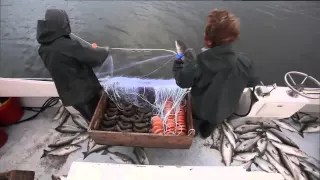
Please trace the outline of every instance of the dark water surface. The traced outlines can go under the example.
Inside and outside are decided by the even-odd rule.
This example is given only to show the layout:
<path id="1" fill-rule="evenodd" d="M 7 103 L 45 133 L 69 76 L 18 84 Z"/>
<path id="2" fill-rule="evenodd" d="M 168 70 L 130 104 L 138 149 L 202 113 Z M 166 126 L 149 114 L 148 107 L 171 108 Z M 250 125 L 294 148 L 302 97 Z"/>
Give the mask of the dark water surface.
<path id="1" fill-rule="evenodd" d="M 235 13 L 241 19 L 241 40 L 234 45 L 236 50 L 245 53 L 256 62 L 259 74 L 265 83 L 272 83 L 283 84 L 283 76 L 287 71 L 294 70 L 305 72 L 320 80 L 320 2 L 229 2 L 207 1 L 201 2 L 183 1 L 167 2 L 157 1 L 153 2 L 147 1 L 83 1 L 43 0 L 1 0 L 1 44 L 0 77 L 32 77 L 37 78 L 50 77 L 37 54 L 38 45 L 36 41 L 36 24 L 38 19 L 43 19 L 46 8 L 61 8 L 66 10 L 70 17 L 73 33 L 90 42 L 95 42 L 101 45 L 107 45 L 111 47 L 146 48 L 159 48 L 174 49 L 174 39 L 180 39 L 198 52 L 202 46 L 203 31 L 206 15 L 213 8 L 226 8 Z M 167 61 L 160 60 L 146 63 L 130 69 L 132 76 L 141 76 L 164 64 Z M 172 77 L 170 62 L 157 74 L 159 78 L 168 78 Z M 129 64 L 130 60 L 123 58 L 116 58 L 117 64 Z"/>

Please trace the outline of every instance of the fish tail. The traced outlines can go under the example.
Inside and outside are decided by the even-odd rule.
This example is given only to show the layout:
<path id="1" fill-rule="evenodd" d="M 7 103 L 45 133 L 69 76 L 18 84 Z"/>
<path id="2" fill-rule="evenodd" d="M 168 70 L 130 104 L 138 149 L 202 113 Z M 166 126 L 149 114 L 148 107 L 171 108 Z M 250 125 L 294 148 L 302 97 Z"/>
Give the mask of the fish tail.
<path id="1" fill-rule="evenodd" d="M 106 148 L 102 153 L 101 155 L 107 155 L 109 152 L 108 148 L 107 150 Z"/>
<path id="2" fill-rule="evenodd" d="M 90 154 L 87 152 L 83 152 L 82 151 L 83 157 L 84 155 L 83 160 Z"/>
<path id="3" fill-rule="evenodd" d="M 218 150 L 218 147 L 214 145 L 213 145 L 209 148 L 212 149 Z"/>
<path id="4" fill-rule="evenodd" d="M 276 125 L 276 129 L 280 131 L 281 133 L 282 131 L 279 125 Z"/>
<path id="5" fill-rule="evenodd" d="M 300 135 L 303 139 L 304 137 L 304 133 L 300 131 L 299 130 L 298 135 Z"/>
<path id="6" fill-rule="evenodd" d="M 44 149 L 43 152 L 42 157 L 41 155 L 40 159 L 48 155 L 49 151 Z"/>
<path id="7" fill-rule="evenodd" d="M 259 154 L 257 155 L 261 157 L 265 154 L 262 152 L 261 152 L 256 146 L 255 151 Z"/>

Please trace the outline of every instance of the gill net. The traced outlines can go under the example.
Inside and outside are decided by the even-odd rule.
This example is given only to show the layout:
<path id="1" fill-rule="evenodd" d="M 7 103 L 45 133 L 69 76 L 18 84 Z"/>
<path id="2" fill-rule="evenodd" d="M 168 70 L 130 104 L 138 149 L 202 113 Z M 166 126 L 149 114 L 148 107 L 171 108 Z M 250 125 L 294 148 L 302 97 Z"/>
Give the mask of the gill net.
<path id="1" fill-rule="evenodd" d="M 187 89 L 183 89 L 177 86 L 175 81 L 173 78 L 172 65 L 176 52 L 172 50 L 164 49 L 146 49 L 124 48 L 110 48 L 110 52 L 108 57 L 104 63 L 101 66 L 94 69 L 97 76 L 102 86 L 110 99 L 121 109 L 121 104 L 124 102 L 132 104 L 139 107 L 152 109 L 154 114 L 157 114 L 165 121 L 173 111 L 177 117 L 181 102 L 184 105 L 185 97 L 188 91 Z M 92 44 L 71 33 L 71 37 L 78 40 L 82 45 L 91 47 Z M 168 99 L 173 99 L 173 104 L 172 109 L 168 112 L 164 113 L 165 104 Z"/>

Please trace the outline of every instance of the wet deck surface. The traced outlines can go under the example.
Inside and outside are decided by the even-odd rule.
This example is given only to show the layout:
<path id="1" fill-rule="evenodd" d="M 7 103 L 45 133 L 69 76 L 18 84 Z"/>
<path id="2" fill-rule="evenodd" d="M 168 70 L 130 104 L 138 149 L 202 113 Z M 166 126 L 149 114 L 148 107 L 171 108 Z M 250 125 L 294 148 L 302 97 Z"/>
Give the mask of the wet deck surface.
<path id="1" fill-rule="evenodd" d="M 67 174 L 73 161 L 86 162 L 109 163 L 115 163 L 109 157 L 108 155 L 101 155 L 101 152 L 89 155 L 84 161 L 82 152 L 86 151 L 87 141 L 82 143 L 82 148 L 66 157 L 47 157 L 40 159 L 43 152 L 47 145 L 61 135 L 53 129 L 58 125 L 58 121 L 53 121 L 51 118 L 57 109 L 55 108 L 50 108 L 41 114 L 34 120 L 17 125 L 15 125 L 5 129 L 9 136 L 8 141 L 5 146 L 0 149 L 0 170 L 4 171 L 16 169 L 25 170 L 31 170 L 36 172 L 36 179 L 46 180 L 51 178 L 52 174 L 62 175 L 63 174 Z M 216 150 L 210 149 L 204 146 L 205 141 L 197 136 L 194 140 L 191 148 L 186 150 L 168 149 L 158 149 L 150 148 L 146 149 L 149 160 L 151 165 L 170 165 L 193 166 L 222 166 L 220 153 Z M 310 156 L 316 158 L 318 161 L 320 158 L 320 142 L 319 144 L 320 134 L 305 134 L 305 139 L 296 134 L 288 132 L 288 136 L 298 144 L 302 150 L 306 152 Z M 117 151 L 127 154 L 136 160 L 132 152 L 134 148 L 130 147 L 120 147 L 116 146 L 109 149 L 112 151 Z M 26 117 L 30 116 L 30 114 L 26 113 Z M 243 120 L 239 119 L 237 123 Z M 236 165 L 235 161 L 232 165 Z"/>

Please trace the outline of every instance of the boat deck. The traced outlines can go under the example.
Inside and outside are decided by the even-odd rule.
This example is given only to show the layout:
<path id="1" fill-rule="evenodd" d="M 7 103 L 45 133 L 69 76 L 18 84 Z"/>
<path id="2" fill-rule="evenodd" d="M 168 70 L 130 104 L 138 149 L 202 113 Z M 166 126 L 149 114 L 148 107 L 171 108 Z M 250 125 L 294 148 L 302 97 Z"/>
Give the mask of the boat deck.
<path id="1" fill-rule="evenodd" d="M 71 164 L 76 161 L 81 162 L 114 163 L 109 157 L 108 155 L 101 155 L 101 152 L 89 155 L 84 161 L 82 152 L 86 151 L 87 141 L 82 143 L 82 148 L 66 157 L 45 157 L 40 159 L 44 149 L 61 134 L 53 129 L 58 125 L 58 122 L 52 120 L 52 116 L 56 112 L 57 108 L 49 108 L 38 116 L 37 118 L 31 121 L 12 126 L 5 129 L 9 136 L 6 145 L 0 149 L 0 171 L 6 171 L 15 169 L 36 171 L 36 179 L 47 180 L 51 179 L 51 174 L 60 175 L 68 174 Z M 199 137 L 195 137 L 192 145 L 190 149 L 183 150 L 173 149 L 164 149 L 146 148 L 147 154 L 151 165 L 168 165 L 191 166 L 222 166 L 220 153 L 216 150 L 204 146 L 205 141 Z M 320 137 L 320 133 L 305 134 L 305 138 L 301 138 L 299 135 L 283 130 L 293 140 L 310 156 L 318 160 L 320 159 L 320 145 L 319 141 Z M 134 148 L 130 147 L 120 147 L 116 146 L 109 149 L 112 151 L 117 151 L 127 154 L 136 160 L 132 152 Z M 234 120 L 234 121 L 239 122 L 245 120 L 246 118 Z M 26 112 L 25 117 L 29 117 L 32 113 Z M 232 165 L 237 165 L 235 161 Z"/>

